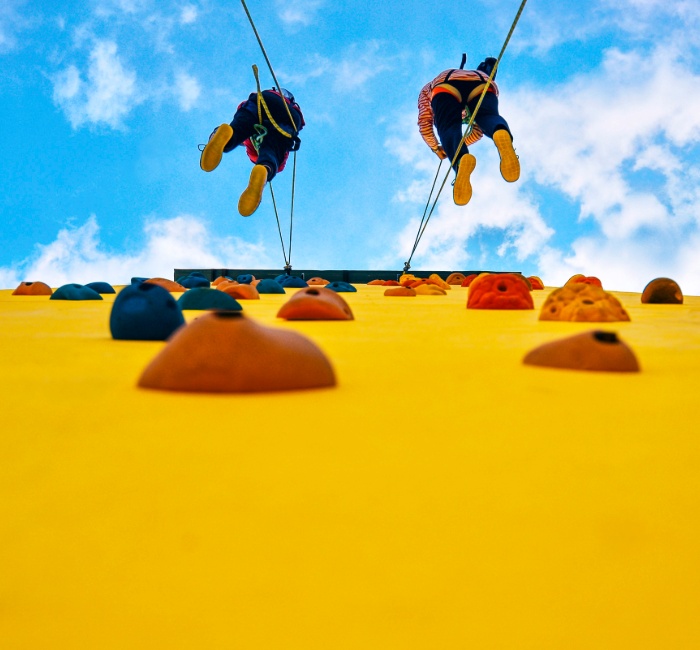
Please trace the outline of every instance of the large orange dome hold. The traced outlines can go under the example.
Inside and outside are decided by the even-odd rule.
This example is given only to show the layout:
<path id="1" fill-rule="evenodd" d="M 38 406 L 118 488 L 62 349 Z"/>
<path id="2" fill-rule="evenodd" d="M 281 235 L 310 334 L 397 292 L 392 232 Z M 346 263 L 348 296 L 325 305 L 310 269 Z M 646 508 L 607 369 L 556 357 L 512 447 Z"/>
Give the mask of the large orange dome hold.
<path id="1" fill-rule="evenodd" d="M 618 299 L 610 293 L 595 285 L 577 282 L 568 284 L 551 292 L 542 306 L 538 320 L 578 321 L 583 322 L 604 322 L 629 321 L 630 317 Z"/>
<path id="2" fill-rule="evenodd" d="M 276 317 L 288 320 L 353 320 L 354 316 L 352 310 L 345 300 L 338 292 L 319 286 L 312 286 L 301 289 L 291 296 L 278 312 Z"/>
<path id="3" fill-rule="evenodd" d="M 332 366 L 322 351 L 311 340 L 296 332 L 263 326 L 243 316 L 242 312 L 212 312 L 198 318 L 175 333 L 163 349 L 144 370 L 138 382 L 138 387 L 171 391 L 221 393 L 245 393 L 296 390 L 336 386 L 336 380 Z"/>
<path id="4" fill-rule="evenodd" d="M 52 295 L 53 291 L 48 285 L 42 282 L 33 282 L 21 282 L 12 293 L 12 295 L 21 295 L 25 296 L 34 295 Z"/>
<path id="5" fill-rule="evenodd" d="M 589 331 L 544 344 L 530 351 L 523 360 L 523 364 L 538 366 L 563 369 L 616 372 L 638 372 L 640 368 L 635 354 L 625 343 L 620 340 L 615 332 L 595 331 Z"/>
<path id="6" fill-rule="evenodd" d="M 529 288 L 521 275 L 510 273 L 485 273 L 476 277 L 470 284 L 467 304 L 467 308 L 474 309 L 534 309 L 534 305 Z"/>
<path id="7" fill-rule="evenodd" d="M 177 282 L 165 278 L 157 277 L 153 277 L 155 278 L 150 278 L 144 281 L 147 284 L 153 284 L 161 287 L 165 289 L 170 292 L 184 292 L 187 290 L 184 286 Z"/>

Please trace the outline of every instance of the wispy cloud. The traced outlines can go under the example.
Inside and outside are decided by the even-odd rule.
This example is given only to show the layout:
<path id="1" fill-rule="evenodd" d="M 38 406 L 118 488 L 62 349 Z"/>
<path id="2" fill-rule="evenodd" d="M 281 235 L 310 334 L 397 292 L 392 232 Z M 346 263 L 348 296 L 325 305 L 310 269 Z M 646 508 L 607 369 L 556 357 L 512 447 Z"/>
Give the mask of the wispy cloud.
<path id="1" fill-rule="evenodd" d="M 175 84 L 174 89 L 181 109 L 186 112 L 192 109 L 196 104 L 201 92 L 201 86 L 196 78 L 184 72 L 178 72 L 175 77 Z"/>
<path id="2" fill-rule="evenodd" d="M 186 5 L 181 8 L 179 23 L 183 25 L 187 25 L 192 24 L 197 21 L 198 15 L 198 8 L 194 5 Z"/>
<path id="3" fill-rule="evenodd" d="M 276 0 L 275 4 L 277 8 L 279 17 L 284 23 L 290 26 L 310 26 L 314 21 L 319 11 L 325 4 L 325 0 Z"/>
<path id="4" fill-rule="evenodd" d="M 83 284 L 93 281 L 105 281 L 115 284 L 127 284 L 132 276 L 157 277 L 171 277 L 174 268 L 254 268 L 273 264 L 263 246 L 244 241 L 235 237 L 223 238 L 213 235 L 202 220 L 190 215 L 181 215 L 170 219 L 150 220 L 144 226 L 145 242 L 142 249 L 120 254 L 107 252 L 100 241 L 98 219 L 93 214 L 82 225 L 61 230 L 54 241 L 46 245 L 38 245 L 36 254 L 11 268 L 0 268 L 0 287 L 13 288 L 22 281 L 42 281 L 54 286 L 75 282 Z"/>
<path id="5" fill-rule="evenodd" d="M 122 124 L 123 120 L 139 102 L 136 73 L 125 67 L 118 53 L 116 43 L 109 41 L 96 41 L 90 55 L 85 78 L 75 65 L 70 65 L 54 77 L 54 100 L 58 106 L 64 110 L 73 127 L 77 128 L 86 123 L 107 125 L 118 129 Z"/>
<path id="6" fill-rule="evenodd" d="M 18 34 L 33 23 L 30 19 L 20 12 L 20 8 L 26 4 L 27 0 L 4 0 L 0 6 L 0 54 L 14 50 L 18 45 Z"/>

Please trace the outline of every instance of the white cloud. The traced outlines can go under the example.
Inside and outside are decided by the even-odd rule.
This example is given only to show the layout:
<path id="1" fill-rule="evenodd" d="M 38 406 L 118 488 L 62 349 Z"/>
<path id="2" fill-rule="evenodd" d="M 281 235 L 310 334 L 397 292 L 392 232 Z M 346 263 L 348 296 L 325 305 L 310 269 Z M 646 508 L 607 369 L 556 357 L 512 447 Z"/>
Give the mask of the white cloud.
<path id="1" fill-rule="evenodd" d="M 132 276 L 171 278 L 174 268 L 253 268 L 273 265 L 262 245 L 247 242 L 235 237 L 221 238 L 210 233 L 203 221 L 191 215 L 182 215 L 169 219 L 148 221 L 144 227 L 146 240 L 141 250 L 119 253 L 111 253 L 104 250 L 99 237 L 99 225 L 94 214 L 81 226 L 60 230 L 55 241 L 47 245 L 39 245 L 37 254 L 11 268 L 0 268 L 0 287 L 13 288 L 23 281 L 42 281 L 54 286 L 70 283 L 84 284 L 93 281 L 105 281 L 115 284 L 128 284 Z"/>
<path id="2" fill-rule="evenodd" d="M 191 24 L 197 21 L 198 15 L 198 8 L 194 5 L 186 5 L 182 7 L 180 15 L 180 24 L 185 25 Z"/>
<path id="3" fill-rule="evenodd" d="M 14 49 L 18 46 L 17 34 L 31 25 L 31 21 L 19 12 L 19 8 L 25 4 L 27 0 L 4 0 L 0 6 L 0 53 L 8 52 Z"/>
<path id="4" fill-rule="evenodd" d="M 286 24 L 292 26 L 307 26 L 313 23 L 318 12 L 325 5 L 325 0 L 276 0 L 279 18 Z"/>
<path id="5" fill-rule="evenodd" d="M 175 77 L 175 94 L 178 99 L 181 109 L 186 112 L 195 106 L 201 93 L 201 88 L 197 79 L 184 72 L 178 72 Z"/>
<path id="6" fill-rule="evenodd" d="M 77 128 L 86 123 L 105 124 L 114 128 L 120 127 L 123 120 L 140 100 L 137 90 L 136 73 L 125 68 L 117 52 L 117 45 L 111 41 L 97 41 L 90 54 L 86 80 L 75 65 L 71 65 L 54 77 L 54 100 L 65 112 L 73 127 Z"/>

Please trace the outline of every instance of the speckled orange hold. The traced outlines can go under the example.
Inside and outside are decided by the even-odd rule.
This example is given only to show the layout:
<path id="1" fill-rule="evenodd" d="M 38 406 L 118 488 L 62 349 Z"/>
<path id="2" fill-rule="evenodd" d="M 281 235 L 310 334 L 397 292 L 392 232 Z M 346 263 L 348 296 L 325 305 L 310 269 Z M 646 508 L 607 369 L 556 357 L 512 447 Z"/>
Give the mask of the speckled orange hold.
<path id="1" fill-rule="evenodd" d="M 174 281 L 158 277 L 146 279 L 145 283 L 149 284 L 153 284 L 161 287 L 165 289 L 170 292 L 185 292 L 187 289 L 182 285 Z"/>
<path id="2" fill-rule="evenodd" d="M 651 304 L 682 304 L 684 299 L 680 286 L 673 280 L 669 278 L 661 277 L 648 282 L 641 296 L 641 302 Z"/>
<path id="3" fill-rule="evenodd" d="M 573 276 L 568 280 L 566 284 L 575 283 L 580 283 L 587 284 L 595 286 L 602 288 L 602 283 L 598 277 L 592 276 L 586 276 L 579 274 Z"/>
<path id="4" fill-rule="evenodd" d="M 530 351 L 523 360 L 523 364 L 545 367 L 576 370 L 618 372 L 637 372 L 641 369 L 634 353 L 625 343 L 620 340 L 615 332 L 593 330 L 544 344 Z"/>
<path id="5" fill-rule="evenodd" d="M 485 273 L 480 275 L 472 281 L 469 290 L 467 308 L 474 309 L 533 309 L 534 305 L 529 288 L 520 275 L 509 273 L 497 273 L 489 274 Z"/>
<path id="6" fill-rule="evenodd" d="M 542 306 L 538 320 L 549 320 L 591 322 L 603 322 L 630 321 L 629 316 L 622 305 L 616 297 L 597 286 L 584 283 L 570 283 L 551 292 Z"/>
<path id="7" fill-rule="evenodd" d="M 277 391 L 330 387 L 336 384 L 334 372 L 328 359 L 315 343 L 297 332 L 263 326 L 243 316 L 242 312 L 209 312 L 176 331 L 167 344 L 145 369 L 138 382 L 138 387 L 174 391 L 220 393 L 243 393 Z"/>
<path id="8" fill-rule="evenodd" d="M 432 282 L 427 282 L 414 287 L 413 288 L 417 295 L 446 295 L 446 291 Z"/>
<path id="9" fill-rule="evenodd" d="M 544 286 L 543 281 L 537 276 L 528 276 L 527 280 L 528 279 L 530 283 L 532 290 L 543 290 Z"/>
<path id="10" fill-rule="evenodd" d="M 288 320 L 353 320 L 354 316 L 350 306 L 338 292 L 323 287 L 314 286 L 301 289 L 291 296 L 278 312 L 276 317 Z"/>
<path id="11" fill-rule="evenodd" d="M 384 292 L 384 296 L 393 297 L 414 297 L 417 295 L 416 290 L 409 287 L 400 286 L 387 289 Z"/>
<path id="12" fill-rule="evenodd" d="M 452 272 L 446 279 L 446 283 L 450 285 L 454 285 L 461 286 L 466 277 L 464 274 L 457 272 Z"/>
<path id="13" fill-rule="evenodd" d="M 221 283 L 217 288 L 217 289 L 226 293 L 237 300 L 260 300 L 260 295 L 256 288 L 249 284 Z"/>
<path id="14" fill-rule="evenodd" d="M 42 282 L 32 281 L 27 282 L 21 282 L 12 293 L 12 295 L 19 295 L 25 296 L 34 295 L 52 295 L 53 292 L 50 286 Z"/>
<path id="15" fill-rule="evenodd" d="M 329 281 L 323 278 L 319 277 L 313 277 L 306 282 L 310 286 L 324 286 L 330 283 Z"/>

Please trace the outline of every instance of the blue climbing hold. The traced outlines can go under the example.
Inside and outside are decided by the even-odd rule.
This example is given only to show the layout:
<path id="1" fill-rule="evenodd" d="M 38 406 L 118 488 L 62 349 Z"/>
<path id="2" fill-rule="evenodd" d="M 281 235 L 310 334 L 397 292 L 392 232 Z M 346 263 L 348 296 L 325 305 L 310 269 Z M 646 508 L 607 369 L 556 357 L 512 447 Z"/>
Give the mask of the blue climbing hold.
<path id="1" fill-rule="evenodd" d="M 251 284 L 254 278 L 255 277 L 251 274 L 239 274 L 236 279 L 239 284 Z"/>
<path id="2" fill-rule="evenodd" d="M 309 285 L 301 278 L 297 276 L 281 276 L 284 278 L 281 283 L 282 286 L 288 288 L 303 288 Z"/>
<path id="3" fill-rule="evenodd" d="M 204 273 L 200 272 L 194 271 L 189 274 L 189 277 L 197 277 L 205 279 L 205 280 L 209 281 L 207 276 Z"/>
<path id="4" fill-rule="evenodd" d="M 142 277 L 132 277 L 131 280 L 131 284 L 139 284 L 146 281 L 146 280 L 150 278 Z"/>
<path id="5" fill-rule="evenodd" d="M 263 279 L 257 284 L 256 288 L 260 294 L 284 294 L 286 293 L 284 289 L 278 281 L 273 279 Z"/>
<path id="6" fill-rule="evenodd" d="M 116 292 L 112 285 L 106 282 L 101 282 L 92 282 L 85 285 L 87 287 L 92 289 L 100 294 L 115 294 Z"/>
<path id="7" fill-rule="evenodd" d="M 73 283 L 64 285 L 56 289 L 56 291 L 51 295 L 50 300 L 72 300 L 76 301 L 89 300 L 103 300 L 102 296 L 94 290 L 83 285 Z"/>
<path id="8" fill-rule="evenodd" d="M 136 283 L 122 289 L 115 299 L 110 316 L 110 328 L 113 338 L 119 340 L 165 340 L 177 329 L 185 323 L 184 318 L 175 300 L 168 291 L 157 285 L 149 283 Z"/>
<path id="9" fill-rule="evenodd" d="M 239 311 L 243 308 L 236 299 L 224 292 L 216 289 L 201 287 L 190 289 L 181 295 L 177 303 L 181 310 L 216 310 Z"/>
<path id="10" fill-rule="evenodd" d="M 354 286 L 349 283 L 342 281 L 335 281 L 325 285 L 325 288 L 333 290 L 337 292 L 357 292 L 357 290 Z"/>
<path id="11" fill-rule="evenodd" d="M 205 288 L 209 288 L 210 284 L 209 280 L 201 276 L 201 274 L 197 275 L 191 274 L 183 278 L 178 279 L 178 283 L 188 289 L 204 287 Z"/>

